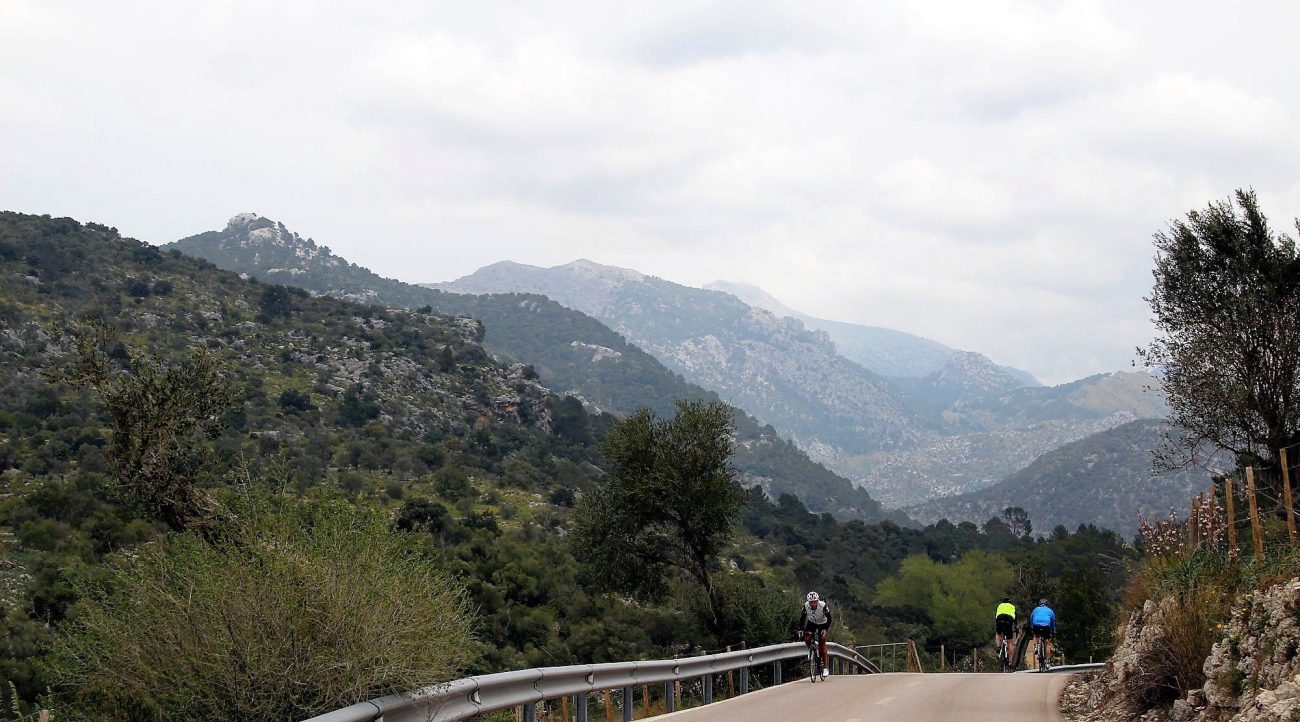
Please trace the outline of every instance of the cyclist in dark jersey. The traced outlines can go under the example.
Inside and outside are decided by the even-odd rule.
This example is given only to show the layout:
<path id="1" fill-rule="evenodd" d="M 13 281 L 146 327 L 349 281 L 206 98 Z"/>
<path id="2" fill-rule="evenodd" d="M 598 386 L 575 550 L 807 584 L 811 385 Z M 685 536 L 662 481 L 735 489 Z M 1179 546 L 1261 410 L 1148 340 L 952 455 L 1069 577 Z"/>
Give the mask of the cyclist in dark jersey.
<path id="1" fill-rule="evenodd" d="M 826 602 L 820 599 L 818 593 L 814 591 L 809 591 L 806 597 L 806 601 L 802 608 L 799 624 L 802 637 L 806 644 L 810 639 L 817 639 L 822 663 L 822 675 L 823 679 L 829 676 L 829 669 L 827 644 L 827 637 L 832 618 L 830 610 Z"/>

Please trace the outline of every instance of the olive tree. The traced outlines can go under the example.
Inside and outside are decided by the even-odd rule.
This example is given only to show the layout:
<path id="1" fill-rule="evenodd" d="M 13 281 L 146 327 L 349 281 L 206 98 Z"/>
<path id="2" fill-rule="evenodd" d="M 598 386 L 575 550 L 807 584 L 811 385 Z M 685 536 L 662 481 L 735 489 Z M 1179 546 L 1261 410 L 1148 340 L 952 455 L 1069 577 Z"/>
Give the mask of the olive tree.
<path id="1" fill-rule="evenodd" d="M 1279 451 L 1297 440 L 1300 423 L 1300 261 L 1293 238 L 1272 232 L 1253 191 L 1238 190 L 1231 201 L 1217 202 L 1172 222 L 1167 230 L 1155 234 L 1155 285 L 1148 300 L 1159 336 L 1140 353 L 1146 365 L 1163 373 L 1173 431 L 1160 460 L 1167 467 L 1197 459 L 1197 450 L 1207 444 L 1249 460 L 1275 463 Z"/>
<path id="2" fill-rule="evenodd" d="M 744 495 L 730 464 L 734 441 L 731 409 L 720 402 L 678 401 L 674 419 L 657 419 L 652 411 L 645 408 L 614 424 L 602 448 L 611 466 L 604 484 L 583 497 L 575 512 L 574 551 L 602 588 L 647 599 L 660 599 L 675 576 L 699 587 L 707 601 L 707 622 L 712 631 L 720 632 L 725 607 L 712 573 L 718 556 L 730 543 Z"/>
<path id="3" fill-rule="evenodd" d="M 124 496 L 177 532 L 197 528 L 209 535 L 216 533 L 216 523 L 222 515 L 220 506 L 204 488 L 204 482 L 212 479 L 214 467 L 211 442 L 225 428 L 221 417 L 236 404 L 232 383 L 219 361 L 202 348 L 176 363 L 147 354 L 131 359 L 128 369 L 119 367 L 107 350 L 113 337 L 107 326 L 93 325 L 80 328 L 74 338 L 78 355 L 70 378 L 75 384 L 94 389 L 107 411 L 112 431 L 106 456 Z"/>

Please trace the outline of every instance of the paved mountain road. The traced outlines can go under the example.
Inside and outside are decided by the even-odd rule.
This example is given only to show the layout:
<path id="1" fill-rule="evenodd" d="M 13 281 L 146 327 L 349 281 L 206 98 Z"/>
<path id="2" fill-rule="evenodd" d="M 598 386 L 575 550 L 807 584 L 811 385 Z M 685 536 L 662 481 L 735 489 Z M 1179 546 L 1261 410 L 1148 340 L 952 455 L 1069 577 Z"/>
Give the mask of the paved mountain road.
<path id="1" fill-rule="evenodd" d="M 687 710 L 654 718 L 682 722 L 701 720 L 729 722 L 869 722 L 876 720 L 905 720 L 909 722 L 1018 722 L 1064 721 L 1058 710 L 1057 699 L 1071 675 L 1061 674 L 891 674 L 834 676 L 823 683 L 813 684 L 804 679 L 704 707 Z"/>

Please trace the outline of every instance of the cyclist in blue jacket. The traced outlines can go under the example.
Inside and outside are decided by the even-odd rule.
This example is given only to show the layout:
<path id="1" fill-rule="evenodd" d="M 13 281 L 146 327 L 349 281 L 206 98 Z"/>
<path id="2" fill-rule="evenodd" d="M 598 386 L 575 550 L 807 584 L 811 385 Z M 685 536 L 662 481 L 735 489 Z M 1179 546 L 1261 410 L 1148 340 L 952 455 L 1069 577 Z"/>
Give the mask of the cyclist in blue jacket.
<path id="1" fill-rule="evenodd" d="M 1030 616 L 1030 622 L 1032 634 L 1035 639 L 1044 638 L 1046 645 L 1046 657 L 1050 664 L 1052 653 L 1052 640 L 1056 630 L 1056 616 L 1054 611 L 1049 607 L 1047 598 L 1041 598 L 1038 605 L 1032 612 Z"/>

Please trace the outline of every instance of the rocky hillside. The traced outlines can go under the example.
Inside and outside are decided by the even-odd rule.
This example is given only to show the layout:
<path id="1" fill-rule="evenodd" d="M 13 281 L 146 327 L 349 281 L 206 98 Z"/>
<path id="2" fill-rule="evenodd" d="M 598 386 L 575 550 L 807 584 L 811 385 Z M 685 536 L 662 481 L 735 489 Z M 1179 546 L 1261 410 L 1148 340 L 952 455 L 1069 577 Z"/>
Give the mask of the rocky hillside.
<path id="1" fill-rule="evenodd" d="M 921 378 L 943 370 L 954 354 L 971 352 L 959 352 L 935 341 L 892 329 L 822 319 L 805 314 L 787 306 L 760 288 L 749 284 L 718 280 L 706 285 L 706 289 L 729 293 L 751 306 L 769 311 L 779 317 L 797 318 L 809 329 L 826 332 L 842 355 L 874 372 L 888 377 Z M 1008 367 L 996 367 L 1015 381 L 1015 386 L 1038 386 L 1038 381 L 1028 372 Z"/>
<path id="2" fill-rule="evenodd" d="M 826 445 L 850 454 L 914 447 L 927 436 L 926 420 L 913 413 L 892 383 L 840 355 L 827 334 L 807 330 L 800 321 L 747 305 L 730 294 L 684 286 L 633 271 L 582 260 L 548 269 L 509 262 L 496 263 L 456 281 L 435 286 L 444 290 L 467 293 L 531 292 L 541 294 L 599 319 L 693 382 L 712 390 L 794 438 L 804 449 Z"/>
<path id="3" fill-rule="evenodd" d="M 472 295 L 444 292 L 387 279 L 335 255 L 329 248 L 296 234 L 275 221 L 249 213 L 234 216 L 223 230 L 202 233 L 171 244 L 169 248 L 206 259 L 224 269 L 334 297 L 475 318 L 484 325 L 483 346 L 501 361 L 528 364 L 549 389 L 579 398 L 589 410 L 624 414 L 644 405 L 668 415 L 676 398 L 717 398 L 713 393 L 689 383 L 594 318 L 539 295 L 513 293 Z M 811 509 L 871 520 L 882 517 L 881 506 L 864 491 L 817 464 L 767 426 L 742 413 L 737 418 L 739 437 L 736 465 L 748 483 L 760 485 L 774 497 L 788 491 L 797 494 Z"/>
<path id="4" fill-rule="evenodd" d="M 1197 468 L 1155 475 L 1151 470 L 1152 452 L 1159 444 L 1167 426 L 1157 419 L 1139 419 L 1049 451 L 1003 481 L 980 491 L 932 500 L 909 509 L 909 513 L 926 524 L 941 519 L 981 522 L 1011 506 L 1026 508 L 1038 531 L 1046 532 L 1059 524 L 1073 529 L 1080 524 L 1094 524 L 1117 531 L 1129 539 L 1136 533 L 1138 512 L 1149 518 L 1162 516 L 1172 507 L 1182 508 L 1195 493 L 1209 484 L 1209 472 Z"/>
<path id="5" fill-rule="evenodd" d="M 1213 632 L 1217 640 L 1203 666 L 1205 685 L 1172 702 L 1151 704 L 1134 691 L 1152 686 L 1153 673 L 1163 665 L 1152 663 L 1186 646 L 1180 635 L 1188 632 L 1171 623 L 1178 601 L 1170 596 L 1158 602 L 1147 601 L 1142 609 L 1131 614 L 1124 628 L 1123 640 L 1102 675 L 1073 681 L 1061 702 L 1065 712 L 1080 722 L 1139 719 L 1149 722 L 1239 722 L 1290 721 L 1300 717 L 1300 586 L 1300 578 L 1237 598 L 1228 623 Z"/>
<path id="6" fill-rule="evenodd" d="M 202 348 L 217 358 L 245 391 L 248 413 L 230 420 L 240 433 L 297 456 L 299 472 L 320 476 L 331 459 L 320 449 L 366 437 L 417 440 L 425 444 L 446 438 L 470 437 L 480 428 L 519 427 L 520 433 L 540 439 L 552 435 L 554 398 L 523 365 L 496 363 L 482 347 L 483 326 L 471 319 L 358 305 L 246 280 L 200 261 L 121 237 L 105 226 L 4 212 L 0 220 L 0 349 L 5 354 L 5 394 L 19 407 L 50 392 L 45 380 L 69 363 L 68 325 L 97 319 L 111 324 L 117 339 L 109 355 L 120 364 L 129 364 L 132 347 L 147 347 L 180 353 Z M 428 460 L 399 458 L 398 445 L 391 446 L 382 466 L 411 473 L 428 467 Z M 60 403 L 47 398 L 42 409 L 57 411 Z"/>

